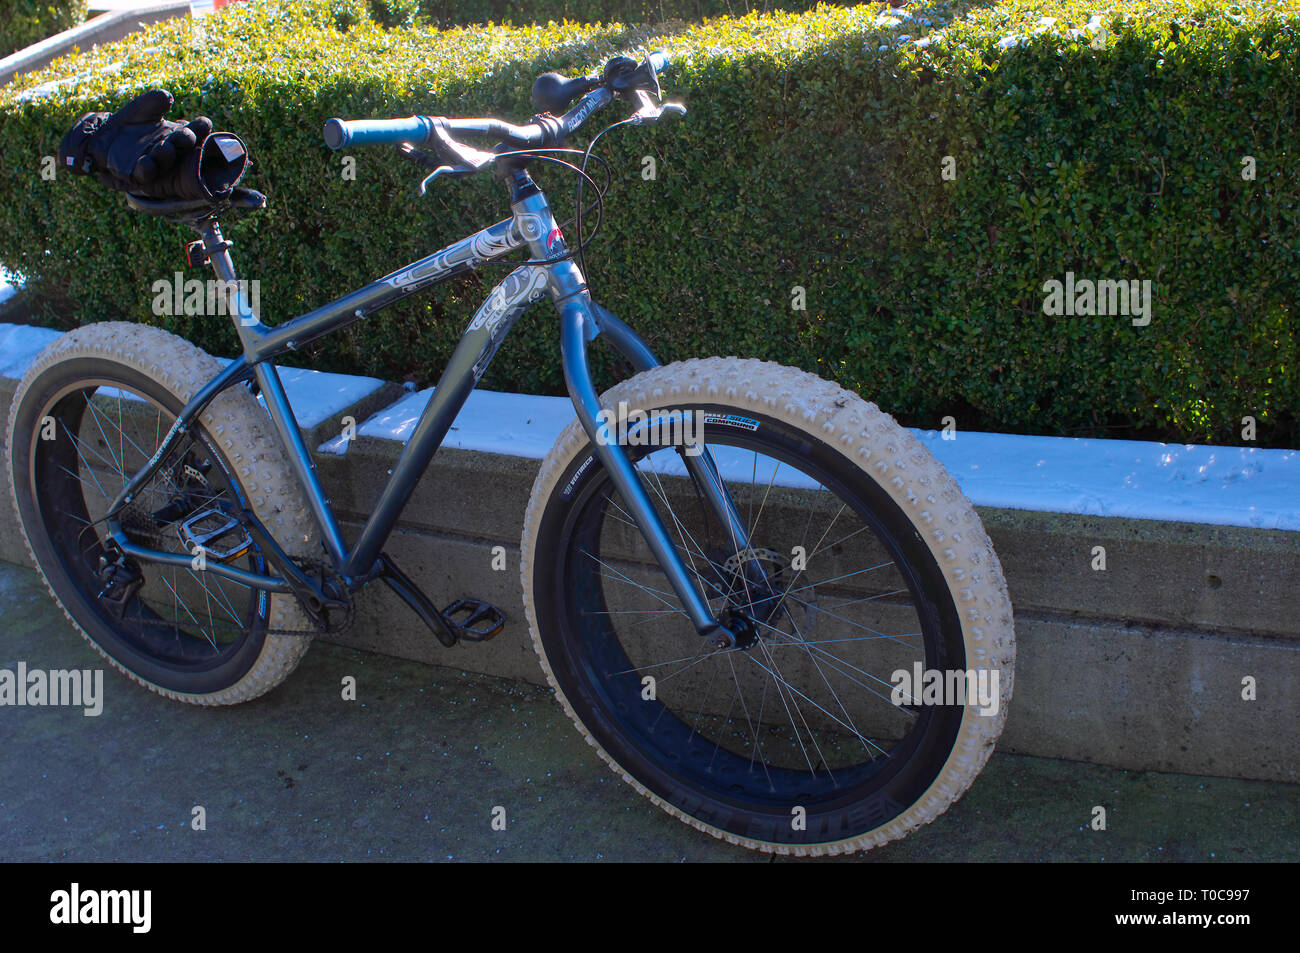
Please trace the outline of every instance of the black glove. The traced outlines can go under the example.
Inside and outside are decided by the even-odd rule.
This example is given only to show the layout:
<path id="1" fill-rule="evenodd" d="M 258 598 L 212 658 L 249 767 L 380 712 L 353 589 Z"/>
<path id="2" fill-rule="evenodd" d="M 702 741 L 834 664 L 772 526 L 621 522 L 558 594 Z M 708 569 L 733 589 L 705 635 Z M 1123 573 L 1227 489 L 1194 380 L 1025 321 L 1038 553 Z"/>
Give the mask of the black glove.
<path id="1" fill-rule="evenodd" d="M 201 116 L 183 124 L 161 119 L 174 102 L 171 95 L 163 90 L 150 90 L 112 113 L 89 113 L 80 118 L 64 138 L 59 149 L 59 165 L 81 174 L 93 174 L 107 187 L 148 197 L 174 199 L 214 199 L 228 194 L 245 172 L 249 162 L 243 143 L 231 133 L 213 133 L 210 119 Z"/>

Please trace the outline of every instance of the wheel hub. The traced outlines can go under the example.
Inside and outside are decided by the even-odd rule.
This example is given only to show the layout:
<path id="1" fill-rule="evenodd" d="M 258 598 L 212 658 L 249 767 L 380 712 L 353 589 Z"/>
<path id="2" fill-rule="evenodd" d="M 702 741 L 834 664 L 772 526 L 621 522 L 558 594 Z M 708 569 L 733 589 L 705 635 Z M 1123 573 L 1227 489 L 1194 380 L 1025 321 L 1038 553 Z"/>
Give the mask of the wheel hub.
<path id="1" fill-rule="evenodd" d="M 708 555 L 721 591 L 727 593 L 728 605 L 726 611 L 732 618 L 745 620 L 745 648 L 764 635 L 770 640 L 778 637 L 774 629 L 783 617 L 789 617 L 803 637 L 812 632 L 817 623 L 817 594 L 811 584 L 800 585 L 797 597 L 792 591 L 801 572 L 794 569 L 790 556 L 767 547 L 753 546 L 726 556 L 721 549 L 710 550 Z"/>

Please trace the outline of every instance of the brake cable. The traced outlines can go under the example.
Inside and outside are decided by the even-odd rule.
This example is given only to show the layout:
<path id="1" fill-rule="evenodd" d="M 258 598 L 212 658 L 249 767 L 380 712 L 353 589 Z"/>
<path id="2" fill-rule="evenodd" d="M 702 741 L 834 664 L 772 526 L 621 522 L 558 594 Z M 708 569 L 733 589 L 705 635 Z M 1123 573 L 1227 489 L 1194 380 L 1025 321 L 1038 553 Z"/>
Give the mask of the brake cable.
<path id="1" fill-rule="evenodd" d="M 543 265 L 577 257 L 585 278 L 586 274 L 584 253 L 586 245 L 594 241 L 603 220 L 604 196 L 612 185 L 612 174 L 609 164 L 603 157 L 593 156 L 605 170 L 605 184 L 602 189 L 586 170 L 587 163 L 590 158 L 590 145 L 586 152 L 577 149 L 561 148 L 510 151 L 498 154 L 498 157 L 526 157 L 539 159 L 563 166 L 575 172 L 579 176 L 577 194 L 578 198 L 574 216 L 566 220 L 560 225 L 561 229 L 575 223 L 577 242 L 575 246 L 563 254 L 554 258 L 521 262 L 511 261 L 492 261 L 491 264 Z M 594 206 L 597 215 L 596 226 L 584 241 L 582 224 L 584 212 L 581 204 L 582 186 L 589 181 L 596 195 Z M 583 163 L 580 167 L 556 157 L 551 153 L 560 154 L 583 155 Z"/>
<path id="2" fill-rule="evenodd" d="M 522 261 L 511 259 L 492 259 L 479 263 L 483 265 L 542 266 L 565 260 L 576 259 L 584 277 L 589 281 L 585 256 L 586 247 L 594 241 L 603 223 L 604 213 L 604 198 L 612 184 L 612 174 L 609 164 L 603 157 L 593 154 L 594 146 L 605 134 L 618 127 L 635 123 L 636 116 L 630 116 L 607 126 L 595 135 L 584 149 L 557 147 L 513 150 L 497 153 L 495 158 L 517 157 L 542 160 L 562 166 L 578 174 L 574 215 L 559 225 L 562 229 L 574 224 L 577 244 L 561 255 L 547 259 L 530 259 Z M 603 189 L 587 171 L 588 164 L 593 159 L 600 163 L 605 174 Z M 399 150 L 404 156 L 420 165 L 424 165 L 425 156 L 422 151 L 409 146 Z M 593 208 L 596 214 L 596 222 L 589 235 L 584 235 L 584 218 Z M 584 187 L 589 183 L 596 196 L 591 206 L 583 207 Z M 558 155 L 580 155 L 582 159 L 580 166 L 559 158 Z"/>
<path id="3" fill-rule="evenodd" d="M 632 122 L 630 117 L 607 126 L 591 139 L 583 154 L 582 166 L 578 171 L 584 176 L 578 180 L 576 191 L 575 210 L 578 264 L 584 279 L 590 284 L 584 253 L 586 245 L 583 241 L 583 214 L 582 197 L 584 181 L 591 181 L 585 172 L 588 162 L 592 157 L 592 151 L 597 141 L 606 133 L 617 127 Z M 603 219 L 603 193 L 598 193 L 599 203 L 596 223 L 592 231 L 592 241 L 598 232 Z M 606 191 L 610 186 L 610 176 L 609 165 L 602 157 L 596 156 L 606 170 Z"/>
<path id="4" fill-rule="evenodd" d="M 585 260 L 585 248 L 593 242 L 603 223 L 604 197 L 612 185 L 612 174 L 609 164 L 603 157 L 593 154 L 594 147 L 601 137 L 617 127 L 634 123 L 634 116 L 610 124 L 595 135 L 584 150 L 569 148 L 557 148 L 530 150 L 516 150 L 497 154 L 498 158 L 511 156 L 532 157 L 559 164 L 576 172 L 579 176 L 576 188 L 574 216 L 562 223 L 562 229 L 574 223 L 576 236 L 576 246 L 564 254 L 551 259 L 521 262 L 509 261 L 493 261 L 489 264 L 540 265 L 576 258 L 585 280 L 590 284 L 590 278 Z M 605 184 L 602 189 L 587 172 L 587 165 L 593 159 L 600 163 L 605 173 Z M 584 238 L 583 216 L 594 206 L 597 218 L 589 236 Z M 582 200 L 585 183 L 590 183 L 596 194 L 596 200 L 591 207 L 584 208 Z M 581 167 L 558 159 L 547 153 L 582 155 Z"/>

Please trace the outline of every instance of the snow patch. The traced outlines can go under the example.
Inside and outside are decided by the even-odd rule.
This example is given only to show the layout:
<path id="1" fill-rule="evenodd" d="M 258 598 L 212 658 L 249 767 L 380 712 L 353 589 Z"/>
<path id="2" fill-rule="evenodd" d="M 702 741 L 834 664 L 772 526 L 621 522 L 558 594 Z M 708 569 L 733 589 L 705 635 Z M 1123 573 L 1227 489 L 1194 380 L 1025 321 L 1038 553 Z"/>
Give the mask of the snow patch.
<path id="1" fill-rule="evenodd" d="M 47 345 L 60 336 L 60 332 L 49 329 L 22 325 L 0 324 L 0 376 L 18 379 L 22 377 L 27 368 Z M 4 293 L 0 291 L 0 299 Z"/>
<path id="2" fill-rule="evenodd" d="M 322 372 L 309 369 L 278 367 L 278 371 L 288 399 L 301 428 L 310 429 L 336 416 L 382 386 L 384 382 L 375 378 Z M 19 379 L 31 363 L 47 345 L 60 336 L 60 332 L 40 327 L 21 325 L 0 324 L 0 376 Z M 121 396 L 127 399 L 140 399 L 126 393 L 119 394 L 115 388 L 101 388 L 101 393 L 109 397 Z M 230 358 L 219 358 L 223 366 L 229 363 Z"/>
<path id="3" fill-rule="evenodd" d="M 1255 527 L 1300 531 L 1300 451 L 1166 444 L 1151 442 L 959 432 L 949 441 L 935 431 L 912 430 L 977 505 L 1024 510 Z M 474 390 L 443 444 L 458 449 L 542 459 L 575 414 L 568 398 L 511 394 Z M 362 423 L 357 435 L 405 442 L 432 394 L 432 388 L 408 395 Z M 717 447 L 714 459 L 727 479 L 753 479 L 754 459 L 750 452 Z M 784 486 L 811 486 L 803 475 L 760 459 L 758 480 Z M 683 464 L 675 454 L 654 454 L 657 472 L 684 474 Z M 340 436 L 321 446 L 321 452 L 343 454 L 348 445 Z"/>
<path id="4" fill-rule="evenodd" d="M 574 417 L 573 406 L 567 398 L 515 394 L 476 390 L 471 394 L 452 426 L 443 443 L 444 447 L 505 454 L 535 459 L 544 458 L 563 429 Z M 410 437 L 419 418 L 433 393 L 432 387 L 407 395 L 377 413 L 358 427 L 357 435 L 404 442 Z M 321 453 L 346 454 L 347 443 L 340 435 L 319 447 Z"/>
<path id="5" fill-rule="evenodd" d="M 912 431 L 940 461 L 975 504 L 998 508 L 1300 531 L 1300 451 L 1081 438 L 1042 437 L 959 431 L 946 441 L 940 431 Z M 475 390 L 455 420 L 444 446 L 541 460 L 574 416 L 571 402 L 565 397 L 534 396 Z M 280 372 L 290 401 L 304 428 L 312 428 L 340 413 L 383 384 L 380 380 L 283 367 Z M 359 424 L 358 435 L 404 442 L 409 438 L 434 389 L 430 388 L 406 395 Z M 42 328 L 0 324 L 0 376 L 17 378 L 58 332 Z M 771 461 L 759 460 L 757 477 L 752 453 L 718 446 L 714 457 L 725 477 L 787 486 L 809 485 L 805 477 Z M 657 471 L 682 474 L 682 461 L 674 454 L 653 454 Z M 348 444 L 339 436 L 321 445 L 321 453 L 344 454 Z"/>
<path id="6" fill-rule="evenodd" d="M 288 399 L 302 429 L 310 429 L 339 414 L 382 386 L 384 382 L 380 379 L 323 372 L 302 368 L 278 367 L 278 371 Z"/>
<path id="7" fill-rule="evenodd" d="M 1300 450 L 1170 444 L 1140 441 L 1030 436 L 958 431 L 951 441 L 934 431 L 914 431 L 976 504 L 985 506 L 1087 515 L 1245 526 L 1266 529 L 1300 530 Z"/>

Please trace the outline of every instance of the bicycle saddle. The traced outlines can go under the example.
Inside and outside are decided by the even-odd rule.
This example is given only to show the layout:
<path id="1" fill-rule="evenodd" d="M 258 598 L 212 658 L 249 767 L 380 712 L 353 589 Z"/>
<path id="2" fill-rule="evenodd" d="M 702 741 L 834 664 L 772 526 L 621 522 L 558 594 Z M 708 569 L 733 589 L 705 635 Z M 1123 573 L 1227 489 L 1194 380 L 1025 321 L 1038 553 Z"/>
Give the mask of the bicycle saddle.
<path id="1" fill-rule="evenodd" d="M 216 217 L 228 210 L 252 211 L 265 207 L 267 200 L 264 194 L 248 188 L 235 187 L 225 196 L 215 201 L 206 199 L 157 199 L 130 193 L 124 193 L 129 206 L 136 210 L 147 214 L 188 223 Z"/>

